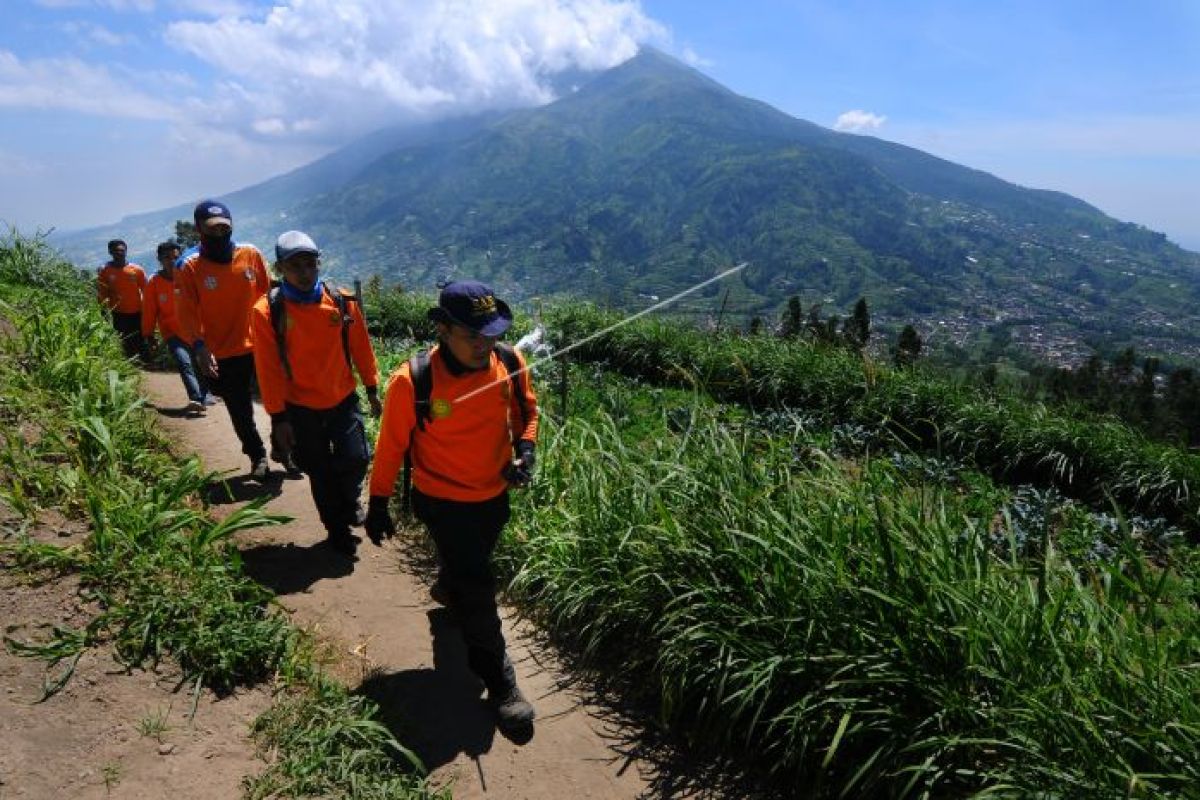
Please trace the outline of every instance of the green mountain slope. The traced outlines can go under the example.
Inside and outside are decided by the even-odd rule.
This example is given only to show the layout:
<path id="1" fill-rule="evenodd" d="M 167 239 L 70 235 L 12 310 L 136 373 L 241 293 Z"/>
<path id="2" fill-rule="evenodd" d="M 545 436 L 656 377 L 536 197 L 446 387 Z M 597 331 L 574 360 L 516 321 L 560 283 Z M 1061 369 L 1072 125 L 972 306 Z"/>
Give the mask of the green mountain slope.
<path id="1" fill-rule="evenodd" d="M 561 292 L 630 308 L 681 290 L 727 266 L 744 261 L 751 265 L 735 279 L 683 304 L 680 312 L 727 309 L 726 321 L 745 323 L 751 315 L 773 316 L 792 293 L 837 312 L 866 295 L 877 326 L 894 329 L 914 321 L 935 344 L 967 348 L 1014 342 L 1053 362 L 1080 358 L 1089 345 L 1123 345 L 1184 358 L 1200 357 L 1196 307 L 1200 294 L 1200 256 L 1175 247 L 1160 234 L 1110 218 L 1086 203 L 1062 193 L 1027 189 L 901 145 L 824 129 L 732 92 L 662 53 L 648 50 L 548 105 L 461 128 L 456 136 L 417 136 L 361 148 L 341 163 L 340 156 L 228 198 L 241 219 L 239 234 L 267 244 L 283 227 L 304 226 L 328 249 L 327 265 L 341 276 L 374 274 L 423 288 L 448 275 L 479 276 L 516 299 Z"/>

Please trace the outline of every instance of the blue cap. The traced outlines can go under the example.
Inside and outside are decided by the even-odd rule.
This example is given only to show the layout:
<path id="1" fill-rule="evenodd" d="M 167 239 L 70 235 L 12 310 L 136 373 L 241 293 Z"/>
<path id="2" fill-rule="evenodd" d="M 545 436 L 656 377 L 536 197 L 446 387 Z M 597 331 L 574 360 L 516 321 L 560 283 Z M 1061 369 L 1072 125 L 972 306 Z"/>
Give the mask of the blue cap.
<path id="1" fill-rule="evenodd" d="M 511 326 L 512 314 L 507 304 L 496 298 L 490 287 L 475 281 L 455 281 L 445 286 L 440 293 L 438 306 L 428 312 L 429 318 L 438 322 L 459 324 L 484 336 L 500 336 Z"/>
<path id="2" fill-rule="evenodd" d="M 232 226 L 232 215 L 227 206 L 219 201 L 209 199 L 201 202 L 194 208 L 194 221 L 197 229 L 203 229 L 205 223 L 210 222 L 227 224 Z"/>

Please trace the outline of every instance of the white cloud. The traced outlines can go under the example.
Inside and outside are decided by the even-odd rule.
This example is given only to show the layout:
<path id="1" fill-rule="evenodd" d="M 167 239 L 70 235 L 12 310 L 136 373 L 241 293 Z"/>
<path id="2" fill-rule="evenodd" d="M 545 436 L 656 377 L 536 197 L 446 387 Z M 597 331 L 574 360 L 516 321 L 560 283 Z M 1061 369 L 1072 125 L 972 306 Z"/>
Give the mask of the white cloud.
<path id="1" fill-rule="evenodd" d="M 886 116 L 879 115 L 861 110 L 850 110 L 839 115 L 834 126 L 835 131 L 859 132 L 867 130 L 878 130 L 886 121 Z"/>
<path id="2" fill-rule="evenodd" d="M 149 12 L 155 9 L 155 0 L 35 0 L 36 4 L 45 8 L 55 9 L 96 7 L 116 11 L 130 11 Z"/>
<path id="3" fill-rule="evenodd" d="M 262 16 L 226 16 L 210 21 L 180 21 L 168 26 L 167 37 L 171 44 L 209 63 L 222 77 L 203 103 L 206 119 L 241 131 L 247 136 L 280 135 L 282 121 L 290 135 L 332 142 L 393 122 L 499 108 L 541 104 L 553 100 L 552 77 L 571 69 L 598 70 L 612 67 L 636 54 L 640 42 L 667 40 L 667 32 L 630 0 L 462 0 L 452 3 L 429 0 L 286 0 Z"/>
<path id="4" fill-rule="evenodd" d="M 108 47 L 117 47 L 132 42 L 133 38 L 129 36 L 117 33 L 101 25 L 87 22 L 73 21 L 62 24 L 64 31 L 89 43 L 93 43 Z"/>
<path id="5" fill-rule="evenodd" d="M 173 0 L 172 6 L 180 12 L 195 14 L 210 18 L 235 17 L 248 16 L 253 13 L 255 7 L 252 3 L 239 0 Z"/>
<path id="6" fill-rule="evenodd" d="M 175 115 L 169 105 L 111 75 L 105 67 L 87 63 L 75 58 L 22 60 L 9 51 L 0 50 L 0 107 L 71 110 L 101 116 L 146 119 L 170 119 Z"/>
<path id="7" fill-rule="evenodd" d="M 714 66 L 714 62 L 701 56 L 689 46 L 684 46 L 680 55 L 683 61 L 693 67 L 702 69 L 705 68 L 710 68 Z"/>
<path id="8" fill-rule="evenodd" d="M 0 150 L 0 174 L 8 177 L 37 175 L 45 170 L 45 164 L 35 159 L 26 156 Z"/>

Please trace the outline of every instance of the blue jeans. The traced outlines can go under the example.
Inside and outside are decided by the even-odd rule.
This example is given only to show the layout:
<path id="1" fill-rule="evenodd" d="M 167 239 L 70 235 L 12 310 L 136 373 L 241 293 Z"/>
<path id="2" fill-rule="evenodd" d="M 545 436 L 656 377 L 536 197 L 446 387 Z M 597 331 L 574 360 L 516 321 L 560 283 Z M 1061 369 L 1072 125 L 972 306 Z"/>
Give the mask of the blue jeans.
<path id="1" fill-rule="evenodd" d="M 175 361 L 188 398 L 192 401 L 203 402 L 207 393 L 198 376 L 190 348 L 178 337 L 169 337 L 165 343 Z"/>

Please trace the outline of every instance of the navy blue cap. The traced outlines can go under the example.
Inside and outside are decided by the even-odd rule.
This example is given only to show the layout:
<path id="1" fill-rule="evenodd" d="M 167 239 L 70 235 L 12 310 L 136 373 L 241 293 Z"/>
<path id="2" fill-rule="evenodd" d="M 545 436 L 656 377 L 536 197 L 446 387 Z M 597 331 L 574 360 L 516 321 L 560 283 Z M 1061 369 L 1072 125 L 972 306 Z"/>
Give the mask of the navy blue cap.
<path id="1" fill-rule="evenodd" d="M 199 203 L 194 210 L 194 221 L 197 228 L 202 229 L 205 223 L 211 221 L 224 223 L 232 226 L 232 215 L 227 206 L 219 201 L 208 199 Z"/>
<path id="2" fill-rule="evenodd" d="M 438 306 L 428 312 L 429 318 L 438 322 L 459 324 L 484 336 L 499 336 L 509 329 L 512 321 L 512 313 L 507 304 L 496 298 L 490 287 L 475 281 L 455 281 L 445 286 L 440 293 Z"/>

